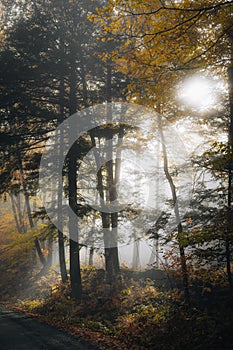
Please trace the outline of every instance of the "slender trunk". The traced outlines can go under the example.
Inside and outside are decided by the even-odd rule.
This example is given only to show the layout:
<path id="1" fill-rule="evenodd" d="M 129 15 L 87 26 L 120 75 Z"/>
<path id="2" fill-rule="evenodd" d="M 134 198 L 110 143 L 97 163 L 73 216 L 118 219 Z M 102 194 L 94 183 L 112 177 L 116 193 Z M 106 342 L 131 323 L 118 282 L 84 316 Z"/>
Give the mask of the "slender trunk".
<path id="1" fill-rule="evenodd" d="M 118 224 L 118 213 L 116 212 L 111 214 L 107 213 L 102 213 L 102 219 L 103 227 L 108 230 L 105 234 L 105 253 L 106 267 L 107 279 L 111 284 L 114 283 L 120 272 L 120 268 L 118 252 L 117 232 Z M 107 198 L 111 203 L 117 199 L 116 186 L 115 181 L 113 177 L 113 162 L 111 159 L 106 166 L 107 172 L 108 184 L 107 193 L 108 191 Z"/>
<path id="2" fill-rule="evenodd" d="M 233 287 L 232 279 L 231 264 L 231 246 L 232 226 L 233 222 L 232 218 L 231 199 L 232 176 L 231 174 L 230 174 L 229 173 L 228 182 L 228 202 L 227 221 L 227 230 L 225 238 L 225 247 L 226 253 L 225 251 L 226 257 L 226 266 L 228 281 L 231 288 Z"/>
<path id="3" fill-rule="evenodd" d="M 106 86 L 106 98 L 107 102 L 111 103 L 112 101 L 112 70 L 111 63 L 109 62 L 107 62 L 107 69 Z"/>
<path id="4" fill-rule="evenodd" d="M 110 175 L 111 175 L 110 180 L 111 181 L 110 186 L 110 200 L 112 201 L 116 201 L 118 197 L 117 187 L 118 187 L 120 181 L 121 159 L 121 155 L 122 145 L 124 133 L 124 128 L 119 129 L 118 137 L 118 141 L 116 147 L 115 169 L 114 173 L 113 170 L 113 161 L 111 162 Z M 120 266 L 118 250 L 118 244 L 117 240 L 118 240 L 117 234 L 118 222 L 118 212 L 116 212 L 111 214 L 111 220 L 112 230 L 113 228 L 115 232 L 116 231 L 114 239 L 115 239 L 115 245 L 113 254 L 114 262 L 114 266 L 116 275 L 120 275 Z M 112 156 L 113 158 L 113 153 Z"/>
<path id="5" fill-rule="evenodd" d="M 105 267 L 106 273 L 106 279 L 109 284 L 114 284 L 116 277 L 119 273 L 120 269 L 119 264 L 118 250 L 117 243 L 117 237 L 114 238 L 112 229 L 114 229 L 114 233 L 116 231 L 118 222 L 118 214 L 116 213 L 112 214 L 103 212 L 101 212 L 102 223 L 104 234 Z M 113 165 L 112 160 L 108 162 L 105 167 L 105 174 L 107 178 L 107 186 L 106 190 L 104 189 L 103 176 L 103 168 L 101 166 L 96 148 L 94 148 L 94 154 L 98 170 L 97 175 L 97 187 L 101 198 L 106 205 L 108 202 L 113 200 L 114 196 L 114 184 L 112 178 L 113 169 Z M 92 146 L 95 147 L 96 145 L 95 138 L 91 134 Z"/>
<path id="6" fill-rule="evenodd" d="M 109 227 L 111 238 L 111 243 L 109 246 L 105 245 L 105 254 L 106 266 L 107 280 L 113 285 L 120 273 L 120 265 L 119 260 L 117 236 L 118 222 L 118 213 L 117 212 L 109 214 Z M 120 174 L 120 155 L 116 155 L 115 164 L 115 171 L 114 173 L 113 152 L 113 135 L 110 140 L 110 144 L 108 148 L 108 159 L 112 159 L 106 164 L 107 172 L 108 190 L 107 198 L 110 202 L 110 203 L 117 200 L 117 194 L 116 187 L 118 183 Z M 111 62 L 107 62 L 106 92 L 106 99 L 108 103 L 112 103 L 112 69 Z M 111 104 L 107 108 L 109 109 L 108 116 L 112 117 Z M 117 150 L 121 148 L 118 146 Z"/>
<path id="7" fill-rule="evenodd" d="M 104 243 L 105 249 L 104 247 L 105 255 L 105 265 L 106 275 L 106 279 L 108 283 L 112 284 L 114 280 L 114 274 L 115 276 L 114 270 L 113 257 L 111 245 L 111 232 L 110 227 L 111 223 L 110 221 L 110 217 L 109 213 L 106 213 L 102 212 L 101 215 L 102 219 L 102 223 L 104 231 Z"/>
<path id="8" fill-rule="evenodd" d="M 94 251 L 94 249 L 92 246 L 89 251 L 89 266 L 93 266 Z"/>
<path id="9" fill-rule="evenodd" d="M 79 250 L 78 235 L 78 225 L 77 218 L 70 216 L 69 219 L 69 231 L 70 237 L 69 241 L 70 247 L 70 270 L 71 292 L 71 297 L 76 300 L 80 301 L 82 297 L 82 285 L 81 281 L 80 260 Z M 68 184 L 69 200 L 69 204 L 72 210 L 78 215 L 77 206 L 77 156 L 71 147 L 69 154 L 68 167 Z M 76 66 L 75 57 L 76 53 L 71 50 L 71 60 L 70 65 L 71 69 L 70 82 L 69 110 L 70 114 L 74 114 L 77 110 L 76 81 Z M 69 129 L 69 133 L 72 134 L 73 130 Z"/>
<path id="10" fill-rule="evenodd" d="M 148 265 L 151 267 L 153 266 L 154 267 L 157 269 L 159 268 L 159 236 L 157 232 L 155 237 L 153 237 L 153 243 L 152 250 L 149 261 Z M 156 179 L 156 188 L 155 188 L 157 196 L 156 197 L 155 207 L 155 211 L 158 211 L 159 205 L 159 197 L 158 199 L 160 181 L 159 180 L 159 176 L 157 176 Z M 156 162 L 156 168 L 159 169 L 160 161 L 160 155 L 159 157 L 160 151 L 160 142 L 157 142 L 156 157 L 157 157 Z"/>
<path id="11" fill-rule="evenodd" d="M 68 279 L 66 265 L 65 257 L 64 236 L 62 230 L 62 229 L 58 229 L 58 241 L 59 261 L 62 283 L 65 283 Z M 63 180 L 62 176 L 57 180 L 59 181 L 58 186 L 58 212 L 59 228 L 63 228 L 63 218 L 61 214 L 59 213 L 62 213 L 62 207 L 63 203 L 62 202 Z M 64 96 L 65 92 L 64 83 L 64 77 L 61 77 L 60 84 L 60 122 L 62 122 L 64 114 Z M 60 160 L 64 152 L 64 132 L 62 128 L 60 130 L 59 141 L 60 141 L 58 146 L 59 148 L 59 153 L 58 160 Z"/>
<path id="12" fill-rule="evenodd" d="M 112 237 L 111 238 L 113 243 L 113 247 L 110 248 L 110 254 L 112 261 L 113 275 L 115 278 L 119 275 L 120 271 L 120 265 L 119 263 L 117 234 L 118 226 L 118 212 L 115 212 L 110 214 L 111 226 L 111 233 Z M 108 181 L 109 197 L 110 203 L 115 201 L 117 200 L 116 181 L 114 174 L 113 150 L 112 139 L 111 141 L 109 151 L 111 160 L 109 161 L 107 165 L 108 173 Z M 118 168 L 117 170 L 115 169 L 115 176 L 117 172 L 118 174 Z M 115 168 L 118 167 L 117 163 L 115 163 Z"/>
<path id="13" fill-rule="evenodd" d="M 227 228 L 225 236 L 225 246 L 226 264 L 226 268 L 228 280 L 231 289 L 233 286 L 232 280 L 231 263 L 231 248 L 232 228 L 233 223 L 232 214 L 232 210 L 231 206 L 232 198 L 232 174 L 231 169 L 229 169 L 228 180 L 228 189 L 227 200 L 228 204 L 227 211 Z"/>
<path id="14" fill-rule="evenodd" d="M 14 218 L 16 225 L 16 226 L 18 233 L 23 233 L 21 225 L 20 226 L 19 222 L 16 209 L 14 195 L 11 193 L 9 193 L 9 194 L 11 201 L 12 209 Z"/>
<path id="15" fill-rule="evenodd" d="M 26 191 L 27 190 L 24 190 L 25 202 L 28 216 L 30 228 L 34 228 L 34 223 L 32 217 L 30 204 L 29 197 Z M 43 253 L 41 249 L 40 243 L 38 238 L 36 237 L 34 241 L 36 249 L 37 252 L 40 260 L 43 266 L 45 267 L 47 263 Z M 24 186 L 25 188 L 25 185 Z"/>
<path id="16" fill-rule="evenodd" d="M 189 303 L 189 289 L 188 274 L 187 269 L 185 252 L 182 240 L 183 227 L 182 227 L 179 208 L 176 191 L 176 187 L 175 186 L 171 175 L 169 171 L 168 162 L 167 151 L 164 136 L 162 127 L 161 116 L 159 116 L 159 130 L 162 146 L 163 157 L 164 165 L 164 171 L 171 190 L 172 196 L 173 206 L 175 214 L 176 221 L 178 234 L 177 238 L 178 238 L 179 251 L 180 255 L 180 259 L 182 275 L 185 298 L 185 302 Z"/>
<path id="17" fill-rule="evenodd" d="M 27 231 L 27 227 L 25 226 L 24 217 L 24 216 L 21 206 L 20 194 L 19 194 L 17 195 L 16 195 L 15 199 L 16 209 L 18 217 L 19 224 L 21 228 L 21 231 L 24 233 L 28 232 Z"/>
<path id="18" fill-rule="evenodd" d="M 47 247 L 48 253 L 46 261 L 46 266 L 48 270 L 51 267 L 53 258 L 53 240 L 50 236 L 47 242 Z"/>
<path id="19" fill-rule="evenodd" d="M 231 58 L 230 62 L 231 62 L 228 68 L 228 82 L 229 100 L 229 107 L 230 112 L 229 123 L 229 141 L 231 149 L 231 152 L 233 152 L 233 33 L 230 37 L 230 34 L 229 36 L 231 47 Z M 232 162 L 232 157 L 231 160 Z"/>
<path id="20" fill-rule="evenodd" d="M 41 262 L 44 266 L 44 267 L 46 266 L 46 262 L 43 252 L 42 252 L 38 238 L 36 238 L 34 242 L 35 244 L 36 250 L 38 254 L 39 258 Z"/>
<path id="21" fill-rule="evenodd" d="M 80 63 L 81 73 L 81 77 L 83 93 L 83 101 L 85 108 L 88 107 L 88 94 L 86 78 L 86 71 L 83 56 L 81 49 L 80 50 Z"/>
<path id="22" fill-rule="evenodd" d="M 115 270 L 115 256 L 116 254 L 113 240 L 111 226 L 112 228 L 112 214 L 108 213 L 102 213 L 102 220 L 103 226 L 106 230 L 107 228 L 104 239 L 105 243 L 105 259 L 107 280 L 110 284 L 114 283 L 116 271 Z M 113 198 L 112 199 L 113 181 L 113 165 L 112 156 L 113 158 L 112 149 L 112 143 L 113 141 L 111 137 L 109 139 L 107 136 L 107 140 L 109 140 L 109 145 L 107 149 L 107 154 L 108 152 L 107 158 L 112 160 L 107 162 L 106 167 L 106 174 L 107 186 L 105 196 L 105 203 L 111 202 Z M 112 70 L 111 66 L 108 61 L 107 64 L 106 89 L 106 99 L 109 104 L 112 100 Z M 108 117 L 112 117 L 111 105 L 107 105 L 108 113 Z M 103 181 L 103 177 L 101 177 L 101 181 Z"/>
<path id="23" fill-rule="evenodd" d="M 140 268 L 140 260 L 139 255 L 140 257 L 139 253 L 140 241 L 139 239 L 135 239 L 133 250 L 133 259 L 132 266 L 135 270 L 139 270 Z"/>
<path id="24" fill-rule="evenodd" d="M 81 274 L 80 269 L 79 242 L 78 244 L 78 227 L 77 218 L 70 216 L 69 219 L 69 229 L 70 237 L 69 241 L 70 245 L 70 270 L 71 292 L 71 297 L 77 301 L 81 300 L 82 294 Z M 69 199 L 69 204 L 72 210 L 77 214 L 77 166 L 76 165 L 77 159 L 76 155 L 72 149 L 69 153 L 68 177 Z"/>
<path id="25" fill-rule="evenodd" d="M 228 139 L 230 152 L 229 162 L 228 179 L 228 189 L 227 202 L 228 206 L 227 219 L 227 227 L 225 239 L 226 247 L 226 265 L 228 280 L 229 284 L 231 288 L 233 287 L 232 283 L 231 260 L 231 252 L 232 230 L 232 226 L 233 222 L 232 217 L 232 186 L 233 164 L 233 35 L 231 32 L 229 35 L 229 39 L 231 47 L 231 62 L 228 69 L 228 75 L 229 97 L 229 109 L 230 113 L 229 122 L 229 135 Z"/>
<path id="26" fill-rule="evenodd" d="M 58 239 L 59 257 L 59 262 L 61 275 L 62 283 L 65 283 L 68 279 L 66 266 L 65 257 L 65 256 L 64 237 L 63 232 L 59 230 L 58 231 Z"/>

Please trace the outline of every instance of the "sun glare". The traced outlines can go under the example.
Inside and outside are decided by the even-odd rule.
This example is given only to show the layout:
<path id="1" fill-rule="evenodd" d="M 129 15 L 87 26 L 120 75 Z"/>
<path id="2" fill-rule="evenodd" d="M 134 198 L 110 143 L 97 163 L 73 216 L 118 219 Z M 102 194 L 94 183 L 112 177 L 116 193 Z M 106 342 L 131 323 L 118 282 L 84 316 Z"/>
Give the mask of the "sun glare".
<path id="1" fill-rule="evenodd" d="M 179 92 L 179 99 L 181 100 L 182 104 L 190 107 L 194 109 L 202 110 L 206 110 L 212 108 L 216 105 L 217 101 L 219 87 L 218 86 L 218 82 L 201 76 L 195 76 L 189 78 L 183 82 L 183 84 Z"/>

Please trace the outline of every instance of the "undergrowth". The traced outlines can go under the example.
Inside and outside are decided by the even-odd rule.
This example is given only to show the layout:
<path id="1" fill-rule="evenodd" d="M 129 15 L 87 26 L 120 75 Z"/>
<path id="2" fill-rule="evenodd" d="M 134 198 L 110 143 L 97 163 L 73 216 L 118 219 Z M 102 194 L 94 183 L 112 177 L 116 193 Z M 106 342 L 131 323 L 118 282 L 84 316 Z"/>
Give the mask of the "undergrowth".
<path id="1" fill-rule="evenodd" d="M 28 299 L 20 302 L 20 306 L 29 311 L 42 315 L 48 319 L 69 325 L 85 328 L 111 336 L 116 337 L 131 348 L 135 344 L 145 349 L 166 350 L 178 350 L 188 348 L 194 350 L 231 350 L 233 342 L 233 301 L 231 292 L 225 286 L 206 289 L 201 296 L 198 288 L 192 288 L 191 304 L 188 308 L 183 302 L 183 293 L 177 289 L 169 290 L 162 290 L 154 286 L 153 280 L 148 279 L 136 281 L 132 278 L 127 278 L 127 273 L 120 283 L 112 288 L 105 283 L 103 270 L 92 268 L 83 267 L 82 276 L 84 288 L 83 299 L 79 304 L 70 298 L 70 288 L 69 283 L 61 284 L 58 278 L 52 287 L 50 295 L 46 297 Z M 47 283 L 45 278 L 38 287 L 43 289 L 43 285 Z"/>
<path id="2" fill-rule="evenodd" d="M 70 287 L 69 282 L 62 284 L 56 269 L 50 269 L 49 273 L 45 276 L 37 278 L 38 268 L 33 250 L 34 236 L 30 234 L 20 235 L 11 235 L 11 241 L 7 235 L 2 238 L 0 261 L 0 293 L 1 301 L 9 301 L 24 310 L 38 315 L 44 319 L 69 328 L 86 330 L 109 338 L 118 340 L 118 345 L 109 345 L 106 349 L 125 349 L 178 350 L 184 349 L 195 350 L 233 350 L 233 302 L 232 293 L 227 285 L 224 271 L 216 270 L 208 271 L 204 269 L 189 271 L 191 291 L 191 301 L 189 306 L 185 305 L 182 291 L 174 286 L 180 286 L 176 277 L 168 276 L 163 272 L 158 270 L 137 272 L 128 269 L 122 270 L 122 279 L 111 286 L 105 282 L 105 270 L 82 266 L 83 299 L 80 304 L 70 298 Z"/>

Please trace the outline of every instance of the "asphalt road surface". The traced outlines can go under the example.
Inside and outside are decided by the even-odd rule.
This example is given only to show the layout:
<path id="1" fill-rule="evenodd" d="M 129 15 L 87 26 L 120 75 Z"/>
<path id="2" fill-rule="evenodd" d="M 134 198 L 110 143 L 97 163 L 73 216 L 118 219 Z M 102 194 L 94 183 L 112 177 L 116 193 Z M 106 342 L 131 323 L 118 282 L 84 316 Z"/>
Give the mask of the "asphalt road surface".
<path id="1" fill-rule="evenodd" d="M 97 350 L 97 348 L 79 340 L 73 336 L 69 335 L 62 331 L 55 328 L 55 327 L 48 325 L 19 312 L 11 311 L 0 304 L 0 349 L 3 350 L 53 350 L 57 349 L 58 350 Z"/>

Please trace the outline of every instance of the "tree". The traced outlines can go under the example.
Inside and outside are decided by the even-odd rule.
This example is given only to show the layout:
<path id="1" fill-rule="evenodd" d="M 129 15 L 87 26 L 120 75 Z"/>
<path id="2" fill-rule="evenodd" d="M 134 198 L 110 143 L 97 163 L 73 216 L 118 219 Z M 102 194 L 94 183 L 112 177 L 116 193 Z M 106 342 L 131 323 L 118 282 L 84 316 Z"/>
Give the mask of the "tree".
<path id="1" fill-rule="evenodd" d="M 97 53 L 101 51 L 101 47 L 104 43 L 96 40 L 96 25 L 89 21 L 88 16 L 95 11 L 95 6 L 92 2 L 78 1 L 68 3 L 64 1 L 42 1 L 38 0 L 32 1 L 21 13 L 21 10 L 14 14 L 13 6 L 20 7 L 23 2 L 19 0 L 15 5 L 8 3 L 4 4 L 10 17 L 7 22 L 6 29 L 8 35 L 7 46 L 2 53 L 2 60 L 7 54 L 8 74 L 7 82 L 4 86 L 8 96 L 3 114 L 7 121 L 14 127 L 17 120 L 22 126 L 19 137 L 27 139 L 28 143 L 24 144 L 25 152 L 32 152 L 34 147 L 43 150 L 44 143 L 51 131 L 69 115 L 91 104 L 104 101 L 109 98 L 109 93 L 121 95 L 119 91 L 119 86 L 125 84 L 120 73 L 115 74 L 111 66 L 102 62 Z M 77 212 L 78 195 L 76 179 L 77 175 L 77 153 L 80 157 L 86 151 L 82 149 L 82 142 L 76 142 L 75 154 L 69 153 L 70 161 L 66 163 L 68 171 L 64 172 L 69 179 L 68 194 L 71 206 Z M 72 265 L 71 272 L 71 280 L 78 278 L 76 285 L 81 283 L 80 278 L 80 267 L 77 258 L 79 251 L 77 244 L 71 242 L 70 259 Z M 63 282 L 67 279 L 66 272 L 64 248 L 64 239 L 61 229 L 58 233 L 60 262 Z M 9 118 L 7 113 L 8 105 L 15 113 L 15 119 Z M 17 142 L 17 134 L 14 129 L 12 134 L 6 136 L 11 136 Z M 15 69 L 14 74 L 9 70 L 13 61 Z M 20 105 L 15 105 L 15 100 L 20 101 Z M 58 207 L 63 205 L 58 199 Z M 63 152 L 61 142 L 59 151 Z M 78 293 L 76 289 L 72 296 Z"/>
<path id="2" fill-rule="evenodd" d="M 121 50 L 113 51 L 112 55 L 120 71 L 127 71 L 133 82 L 128 87 L 130 97 L 136 101 L 153 107 L 162 109 L 165 114 L 169 115 L 174 112 L 174 85 L 190 72 L 204 70 L 209 66 L 213 71 L 222 67 L 226 74 L 228 68 L 231 87 L 231 66 L 230 62 L 232 29 L 231 11 L 232 1 L 223 2 L 219 1 L 211 2 L 207 1 L 199 2 L 182 1 L 177 4 L 169 1 L 159 2 L 150 1 L 145 3 L 136 0 L 126 4 L 122 1 L 111 1 L 105 9 L 99 11 L 99 19 L 104 24 L 105 32 L 114 37 L 123 38 Z M 232 130 L 232 113 L 229 111 L 230 117 L 229 130 Z M 229 255 L 230 251 L 227 247 L 228 265 L 229 270 Z M 232 94 L 230 87 L 230 95 Z"/>

